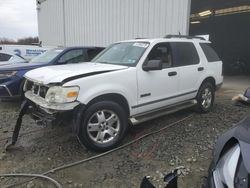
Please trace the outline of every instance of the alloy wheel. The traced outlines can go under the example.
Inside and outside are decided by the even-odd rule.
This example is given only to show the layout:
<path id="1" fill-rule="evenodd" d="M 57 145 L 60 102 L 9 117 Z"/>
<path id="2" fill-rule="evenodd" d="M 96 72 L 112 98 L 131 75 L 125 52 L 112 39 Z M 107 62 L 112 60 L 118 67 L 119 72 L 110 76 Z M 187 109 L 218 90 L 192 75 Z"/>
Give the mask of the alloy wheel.
<path id="1" fill-rule="evenodd" d="M 93 114 L 90 118 L 87 125 L 87 132 L 91 140 L 99 144 L 104 144 L 113 141 L 116 137 L 120 130 L 120 120 L 116 113 L 112 111 L 108 110 L 100 110 Z"/>
<path id="2" fill-rule="evenodd" d="M 202 94 L 202 98 L 201 96 L 202 100 L 202 103 L 201 103 L 203 107 L 203 108 L 207 109 L 210 108 L 210 107 L 212 103 L 212 91 L 208 88 L 204 89 L 204 90 Z"/>

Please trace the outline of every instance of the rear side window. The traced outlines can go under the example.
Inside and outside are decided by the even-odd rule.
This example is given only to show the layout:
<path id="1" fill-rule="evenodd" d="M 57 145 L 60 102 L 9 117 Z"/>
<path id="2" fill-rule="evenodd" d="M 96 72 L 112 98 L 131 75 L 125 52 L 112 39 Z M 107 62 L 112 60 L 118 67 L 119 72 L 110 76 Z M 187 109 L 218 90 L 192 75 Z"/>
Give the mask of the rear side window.
<path id="1" fill-rule="evenodd" d="M 173 66 L 175 67 L 192 65 L 199 64 L 200 61 L 199 56 L 195 47 L 193 43 L 187 42 L 174 42 L 172 43 L 171 43 L 173 59 L 174 61 Z"/>
<path id="2" fill-rule="evenodd" d="M 11 57 L 11 55 L 2 53 L 0 53 L 0 62 L 3 61 L 8 61 Z"/>
<path id="3" fill-rule="evenodd" d="M 209 63 L 210 62 L 215 62 L 220 61 L 220 59 L 218 55 L 217 54 L 210 45 L 209 43 L 200 43 L 200 45 Z"/>

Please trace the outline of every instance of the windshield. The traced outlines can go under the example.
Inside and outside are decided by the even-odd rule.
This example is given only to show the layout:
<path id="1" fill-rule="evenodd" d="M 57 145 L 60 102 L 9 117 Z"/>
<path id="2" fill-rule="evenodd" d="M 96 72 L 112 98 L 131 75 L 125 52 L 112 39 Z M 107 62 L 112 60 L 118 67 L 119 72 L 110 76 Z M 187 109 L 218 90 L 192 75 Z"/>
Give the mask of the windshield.
<path id="1" fill-rule="evenodd" d="M 93 58 L 92 62 L 99 63 L 113 64 L 131 66 L 135 66 L 138 62 L 142 55 L 149 45 L 149 43 L 145 42 L 124 42 L 122 43 L 116 43 L 112 45 L 105 50 L 99 55 L 94 59 Z"/>
<path id="2" fill-rule="evenodd" d="M 27 61 L 19 56 L 15 55 L 16 56 L 12 56 L 9 60 L 9 62 L 14 63 L 25 62 Z"/>
<path id="3" fill-rule="evenodd" d="M 60 49 L 53 49 L 51 50 L 50 50 L 40 55 L 39 55 L 31 60 L 30 63 L 38 63 L 45 64 L 50 62 L 51 61 L 59 54 L 64 50 Z"/>

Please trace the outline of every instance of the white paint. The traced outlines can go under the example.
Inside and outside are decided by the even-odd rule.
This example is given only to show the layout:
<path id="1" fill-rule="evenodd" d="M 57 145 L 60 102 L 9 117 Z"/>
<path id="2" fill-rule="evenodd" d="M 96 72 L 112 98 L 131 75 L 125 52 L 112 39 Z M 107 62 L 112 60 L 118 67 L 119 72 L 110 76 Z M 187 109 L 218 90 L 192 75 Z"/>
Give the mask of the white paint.
<path id="1" fill-rule="evenodd" d="M 87 104 L 92 100 L 97 97 L 105 94 L 109 94 L 113 93 L 122 95 L 128 102 L 130 109 L 130 116 L 145 112 L 188 100 L 194 99 L 203 81 L 208 77 L 212 77 L 216 80 L 216 84 L 220 84 L 223 82 L 222 71 L 222 61 L 208 63 L 206 58 L 199 44 L 197 43 L 208 42 L 200 39 L 184 39 L 176 38 L 166 39 L 160 38 L 158 39 L 150 39 L 132 40 L 136 43 L 145 42 L 149 43 L 149 45 L 135 67 L 130 67 L 118 65 L 95 63 L 84 63 L 45 67 L 30 71 L 25 76 L 26 78 L 35 82 L 47 85 L 53 83 L 60 83 L 64 80 L 75 76 L 104 71 L 111 71 L 104 73 L 97 74 L 94 76 L 83 76 L 64 83 L 63 87 L 74 86 L 78 86 L 80 89 L 77 101 L 83 104 Z M 163 42 L 192 42 L 195 46 L 200 58 L 200 63 L 196 65 L 192 65 L 168 68 L 156 71 L 143 71 L 142 67 L 146 59 L 154 46 Z M 173 77 L 169 77 L 168 72 L 176 71 L 177 75 Z M 165 100 L 145 105 L 142 104 L 159 100 L 169 98 L 169 100 Z M 197 71 L 198 67 L 204 67 L 204 71 L 201 72 Z M 140 96 L 147 93 L 151 94 L 146 98 Z M 133 108 L 133 106 L 141 105 L 139 108 Z"/>
<path id="2" fill-rule="evenodd" d="M 1 52 L 1 51 L 6 52 L 12 53 L 13 54 L 22 56 L 24 59 L 29 60 L 30 60 L 35 57 L 47 51 L 48 50 L 54 48 L 52 47 L 46 46 L 48 47 L 43 47 L 32 45 L 0 45 L 0 54 Z"/>

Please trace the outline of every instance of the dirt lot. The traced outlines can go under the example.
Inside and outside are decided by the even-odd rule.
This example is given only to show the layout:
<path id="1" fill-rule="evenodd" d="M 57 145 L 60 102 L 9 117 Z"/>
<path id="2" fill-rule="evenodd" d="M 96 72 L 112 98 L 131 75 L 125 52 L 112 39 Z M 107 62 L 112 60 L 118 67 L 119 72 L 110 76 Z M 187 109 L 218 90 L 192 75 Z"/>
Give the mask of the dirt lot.
<path id="1" fill-rule="evenodd" d="M 184 166 L 183 174 L 179 180 L 180 187 L 194 188 L 201 187 L 204 178 L 207 174 L 207 170 L 211 159 L 211 155 L 214 142 L 220 134 L 231 127 L 238 122 L 250 112 L 250 109 L 233 106 L 230 99 L 235 94 L 241 92 L 248 86 L 250 86 L 250 78 L 242 77 L 234 77 L 225 79 L 225 85 L 217 94 L 217 99 L 213 111 L 207 114 L 196 114 L 190 109 L 157 119 L 132 128 L 124 142 L 125 143 L 142 135 L 161 128 L 169 124 L 191 115 L 192 117 L 158 134 L 149 137 L 128 147 L 95 160 L 50 174 L 50 176 L 59 181 L 65 187 L 138 187 L 142 178 L 146 175 L 150 175 L 155 183 L 161 188 L 159 180 L 166 172 L 168 172 L 176 167 Z M 70 132 L 70 126 L 49 128 L 38 127 L 29 117 L 25 117 L 21 133 L 36 131 L 21 137 L 14 149 L 6 153 L 0 153 L 0 173 L 42 173 L 52 168 L 65 164 L 90 157 L 98 154 L 87 150 L 79 144 L 76 138 Z M 16 119 L 19 106 L 17 102 L 0 102 L 0 147 L 4 147 L 5 138 L 11 135 L 11 131 Z M 46 181 L 35 180 L 30 183 L 15 187 L 54 187 Z M 4 187 L 15 182 L 21 181 L 24 179 L 0 178 L 0 187 Z"/>

